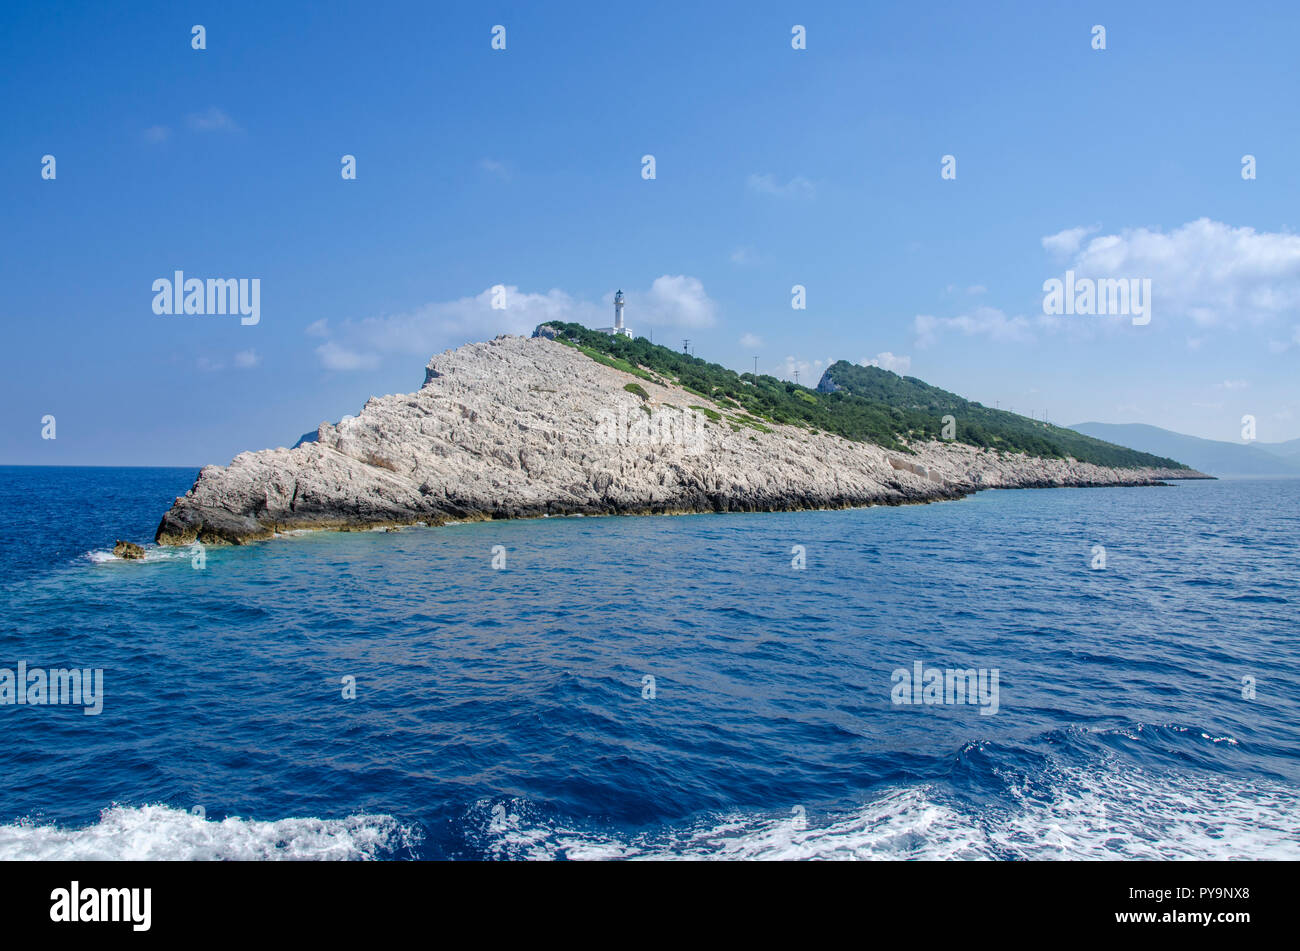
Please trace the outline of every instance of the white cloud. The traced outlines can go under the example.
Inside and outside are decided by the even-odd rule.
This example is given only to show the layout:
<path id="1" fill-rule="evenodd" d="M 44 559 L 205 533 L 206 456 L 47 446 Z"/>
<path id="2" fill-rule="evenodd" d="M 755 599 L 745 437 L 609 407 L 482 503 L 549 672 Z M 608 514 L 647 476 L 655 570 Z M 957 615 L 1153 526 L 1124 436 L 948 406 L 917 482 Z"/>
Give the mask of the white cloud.
<path id="1" fill-rule="evenodd" d="M 513 177 L 513 170 L 507 163 L 489 158 L 484 158 L 479 160 L 478 167 L 483 171 L 505 182 L 511 181 Z"/>
<path id="2" fill-rule="evenodd" d="M 734 264 L 742 266 L 746 266 L 755 263 L 756 258 L 752 249 L 747 247 L 739 247 L 732 252 L 729 257 L 730 261 Z"/>
<path id="3" fill-rule="evenodd" d="M 914 320 L 914 330 L 916 334 L 916 346 L 923 348 L 930 346 L 942 336 L 950 336 L 955 333 L 965 336 L 984 336 L 996 341 L 1020 341 L 1029 339 L 1033 322 L 1022 316 L 1009 316 L 999 309 L 991 307 L 980 307 L 968 313 L 949 318 L 942 318 L 929 315 L 917 315 Z"/>
<path id="4" fill-rule="evenodd" d="M 1224 380 L 1223 382 L 1214 384 L 1215 388 L 1230 390 L 1247 388 L 1249 385 L 1248 381 L 1240 380 Z"/>
<path id="5" fill-rule="evenodd" d="M 763 342 L 761 338 L 751 333 L 744 333 L 738 342 L 742 348 L 747 350 L 758 349 L 763 346 Z"/>
<path id="6" fill-rule="evenodd" d="M 716 306 L 704 291 L 702 284 L 697 278 L 681 275 L 663 275 L 655 280 L 646 295 L 626 295 L 626 320 L 629 325 L 636 326 L 635 321 L 645 324 L 700 328 L 712 326 L 715 321 Z"/>
<path id="7" fill-rule="evenodd" d="M 1289 350 L 1294 346 L 1300 346 L 1300 324 L 1296 324 L 1292 329 L 1292 334 L 1290 340 L 1281 340 L 1271 339 L 1268 344 L 1269 351 L 1275 353 L 1281 353 Z"/>
<path id="8" fill-rule="evenodd" d="M 349 371 L 363 369 L 373 369 L 378 366 L 379 358 L 377 354 L 357 352 L 333 341 L 327 341 L 316 348 L 316 353 L 322 364 L 328 369 Z"/>
<path id="9" fill-rule="evenodd" d="M 202 132 L 239 132 L 240 128 L 229 115 L 219 108 L 212 106 L 206 112 L 190 115 L 187 120 L 191 130 Z"/>
<path id="10" fill-rule="evenodd" d="M 146 141 L 152 144 L 158 144 L 167 140 L 170 136 L 170 131 L 168 127 L 164 125 L 155 125 L 148 128 L 144 131 L 144 137 Z"/>
<path id="11" fill-rule="evenodd" d="M 794 381 L 796 372 L 799 374 L 797 382 L 802 386 L 815 387 L 820 377 L 820 372 L 826 364 L 821 360 L 810 361 L 786 355 L 780 377 Z"/>
<path id="12" fill-rule="evenodd" d="M 543 294 L 523 292 L 513 285 L 506 285 L 504 309 L 493 309 L 494 296 L 491 287 L 474 296 L 450 301 L 430 303 L 406 312 L 332 324 L 323 319 L 310 324 L 303 332 L 324 340 L 315 350 L 322 364 L 332 370 L 374 369 L 386 355 L 411 355 L 426 358 L 449 347 L 506 334 L 529 335 L 538 324 L 550 321 L 578 322 L 593 328 L 613 324 L 613 293 L 607 294 L 600 302 L 579 300 L 556 288 Z M 658 277 L 646 292 L 626 292 L 626 322 L 635 334 L 645 325 L 700 327 L 712 326 L 716 308 L 698 279 L 682 275 Z"/>
<path id="13" fill-rule="evenodd" d="M 551 320 L 571 320 L 583 318 L 589 323 L 596 311 L 586 311 L 562 291 L 553 290 L 545 294 L 525 293 L 512 285 L 505 288 L 505 308 L 493 309 L 493 291 L 490 287 L 476 296 L 428 304 L 408 312 L 344 322 L 333 327 L 324 326 L 319 329 L 330 337 L 316 350 L 322 361 L 330 369 L 365 369 L 377 366 L 383 354 L 417 355 L 426 358 L 447 347 L 472 340 L 489 339 L 500 334 L 529 334 L 538 324 Z"/>
<path id="14" fill-rule="evenodd" d="M 750 190 L 760 194 L 784 198 L 812 198 L 815 193 L 815 185 L 802 175 L 798 175 L 783 184 L 778 181 L 774 175 L 753 173 L 747 178 L 747 186 Z"/>
<path id="15" fill-rule="evenodd" d="M 1078 251 L 1084 237 L 1100 230 L 1100 226 L 1085 226 L 1067 229 L 1052 235 L 1046 236 L 1041 239 L 1042 246 L 1050 252 L 1062 255 L 1073 255 Z"/>
<path id="16" fill-rule="evenodd" d="M 235 353 L 230 364 L 239 369 L 248 369 L 258 366 L 262 359 L 253 348 Z M 219 372 L 225 370 L 227 365 L 224 361 L 207 356 L 200 356 L 197 360 L 198 369 L 205 372 Z"/>
<path id="17" fill-rule="evenodd" d="M 1260 232 L 1248 227 L 1235 227 L 1203 217 L 1167 232 L 1141 228 L 1095 237 L 1077 252 L 1072 268 L 1078 277 L 1151 279 L 1152 295 L 1152 320 L 1188 319 L 1198 326 L 1260 324 L 1294 314 L 1300 307 L 1300 235 L 1283 232 Z M 1046 243 L 1082 229 L 1073 229 L 1042 240 Z"/>
<path id="18" fill-rule="evenodd" d="M 900 374 L 906 374 L 910 369 L 912 359 L 908 356 L 896 355 L 888 351 L 879 353 L 873 358 L 861 360 L 861 364 L 865 366 L 874 366 Z"/>
<path id="19" fill-rule="evenodd" d="M 1127 229 L 1115 234 L 1097 234 L 1099 226 L 1078 226 L 1041 238 L 1043 247 L 1065 258 L 1061 269 L 1074 271 L 1075 279 L 1150 279 L 1151 285 L 1150 315 L 1155 324 L 1184 320 L 1197 328 L 1272 325 L 1268 346 L 1276 354 L 1300 346 L 1300 325 L 1291 324 L 1300 308 L 1300 236 L 1286 232 L 1263 232 L 1201 218 L 1165 232 L 1146 228 Z M 1005 342 L 1029 340 L 1036 331 L 1064 333 L 1074 340 L 1124 331 L 1129 323 L 1086 320 L 1067 320 L 1038 313 L 1012 316 L 986 305 L 954 317 L 915 316 L 916 347 L 929 347 L 942 336 L 956 334 Z M 1202 333 L 1185 337 L 1187 350 L 1199 351 L 1208 340 Z"/>

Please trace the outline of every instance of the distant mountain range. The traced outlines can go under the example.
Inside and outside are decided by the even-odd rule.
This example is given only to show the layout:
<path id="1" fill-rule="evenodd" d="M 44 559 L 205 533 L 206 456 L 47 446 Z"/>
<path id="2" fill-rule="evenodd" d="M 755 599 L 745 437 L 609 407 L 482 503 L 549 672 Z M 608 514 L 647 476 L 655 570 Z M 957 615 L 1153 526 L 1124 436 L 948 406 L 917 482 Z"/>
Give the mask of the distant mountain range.
<path id="1" fill-rule="evenodd" d="M 1069 427 L 1082 434 L 1157 455 L 1174 458 L 1202 472 L 1215 476 L 1300 477 L 1300 438 L 1280 443 L 1239 443 L 1212 440 L 1181 434 L 1146 424 L 1113 424 L 1086 422 Z"/>

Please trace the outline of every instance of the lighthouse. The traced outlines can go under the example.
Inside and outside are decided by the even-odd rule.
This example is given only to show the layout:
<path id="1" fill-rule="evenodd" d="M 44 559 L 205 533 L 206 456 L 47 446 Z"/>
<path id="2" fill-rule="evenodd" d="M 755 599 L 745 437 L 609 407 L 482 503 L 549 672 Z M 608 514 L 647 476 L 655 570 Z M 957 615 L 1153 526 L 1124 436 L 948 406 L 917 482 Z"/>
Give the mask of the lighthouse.
<path id="1" fill-rule="evenodd" d="M 619 335 L 631 338 L 632 336 L 631 330 L 625 327 L 623 314 L 624 304 L 624 295 L 620 288 L 616 293 L 614 300 L 615 317 L 613 326 L 606 328 L 600 328 L 600 331 L 612 335 Z"/>

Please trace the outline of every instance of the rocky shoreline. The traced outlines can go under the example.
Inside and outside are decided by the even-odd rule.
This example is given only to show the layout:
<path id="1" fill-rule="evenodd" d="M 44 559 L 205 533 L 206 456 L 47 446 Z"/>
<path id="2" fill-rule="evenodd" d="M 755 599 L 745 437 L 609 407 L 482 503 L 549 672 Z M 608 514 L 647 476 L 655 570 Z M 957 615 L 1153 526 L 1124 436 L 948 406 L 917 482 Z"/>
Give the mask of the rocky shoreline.
<path id="1" fill-rule="evenodd" d="M 427 365 L 425 385 L 417 392 L 370 399 L 358 416 L 319 426 L 314 443 L 240 454 L 227 466 L 204 466 L 192 488 L 165 513 L 154 538 L 159 545 L 240 544 L 302 529 L 353 529 L 551 515 L 662 514 L 807 510 L 916 503 L 959 498 L 981 489 L 1161 485 L 1165 479 L 1210 478 L 1190 469 L 1121 469 L 983 450 L 951 441 L 913 445 L 910 456 L 804 428 L 754 422 L 683 389 L 637 378 L 544 336 L 505 336 L 438 354 Z"/>

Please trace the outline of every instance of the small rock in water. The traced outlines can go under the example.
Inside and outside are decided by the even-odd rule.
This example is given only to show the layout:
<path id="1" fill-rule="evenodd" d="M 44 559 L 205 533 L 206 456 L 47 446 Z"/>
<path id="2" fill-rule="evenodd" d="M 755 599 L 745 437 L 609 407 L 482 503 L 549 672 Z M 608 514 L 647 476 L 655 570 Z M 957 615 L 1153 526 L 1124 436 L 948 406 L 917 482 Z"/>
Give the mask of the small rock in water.
<path id="1" fill-rule="evenodd" d="M 145 555 L 144 549 L 139 545 L 129 542 L 121 540 L 117 540 L 113 549 L 113 553 L 116 557 L 127 560 L 137 560 L 144 559 Z"/>

